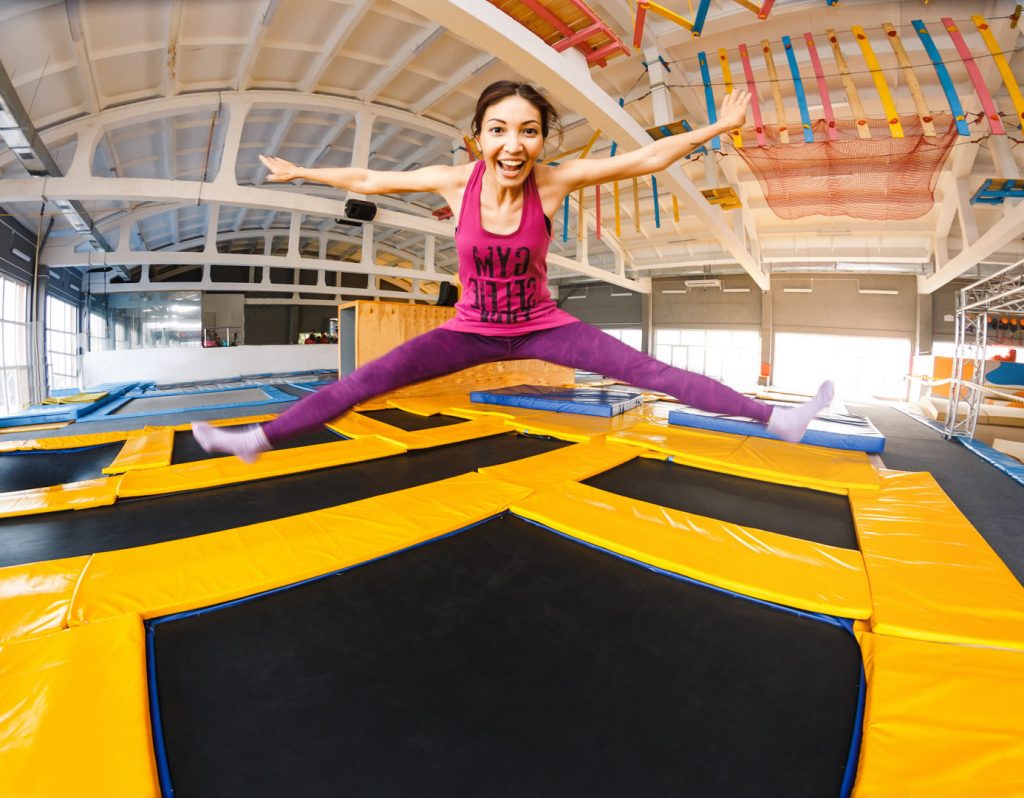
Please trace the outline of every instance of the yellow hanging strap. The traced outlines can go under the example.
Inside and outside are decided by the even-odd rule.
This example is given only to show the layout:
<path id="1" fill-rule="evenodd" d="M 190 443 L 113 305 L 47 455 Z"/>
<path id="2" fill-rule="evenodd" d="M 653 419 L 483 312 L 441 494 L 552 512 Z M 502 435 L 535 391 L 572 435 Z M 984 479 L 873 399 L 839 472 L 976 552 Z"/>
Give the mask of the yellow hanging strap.
<path id="1" fill-rule="evenodd" d="M 730 66 L 728 61 L 727 52 L 724 48 L 719 48 L 718 52 L 724 83 L 724 90 L 726 94 L 730 93 L 733 89 L 733 84 Z M 730 132 L 733 145 L 738 149 L 743 147 L 741 131 L 738 128 Z"/>
<path id="2" fill-rule="evenodd" d="M 585 220 L 584 189 L 580 188 L 577 193 L 578 216 L 577 233 L 578 239 L 582 241 L 585 236 Z M 586 158 L 601 134 L 601 130 L 596 130 L 577 156 L 581 159 Z"/>
<path id="3" fill-rule="evenodd" d="M 1018 127 L 1024 127 L 1024 99 L 1016 79 L 998 43 L 994 37 L 988 24 L 982 16 L 971 16 L 974 22 L 987 46 L 998 69 L 1005 83 L 1012 102 L 1017 113 L 1017 121 Z M 1019 12 L 1020 6 L 1016 6 Z"/>
<path id="4" fill-rule="evenodd" d="M 904 134 L 895 104 L 885 80 L 884 73 L 865 32 L 861 26 L 852 26 L 852 30 L 864 57 L 882 104 L 889 127 L 891 136 L 895 138 L 903 138 Z"/>

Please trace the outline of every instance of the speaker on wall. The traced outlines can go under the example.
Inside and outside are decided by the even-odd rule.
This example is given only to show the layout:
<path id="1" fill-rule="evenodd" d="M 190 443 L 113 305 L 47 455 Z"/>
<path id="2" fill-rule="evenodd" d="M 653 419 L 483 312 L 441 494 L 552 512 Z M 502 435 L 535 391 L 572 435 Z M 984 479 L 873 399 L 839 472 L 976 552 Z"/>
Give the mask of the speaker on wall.
<path id="1" fill-rule="evenodd" d="M 443 307 L 453 307 L 456 303 L 458 299 L 458 289 L 452 283 L 446 282 L 441 282 L 436 305 Z"/>
<path id="2" fill-rule="evenodd" d="M 373 221 L 377 210 L 375 203 L 358 199 L 348 199 L 345 205 L 345 215 L 350 219 L 366 222 Z"/>

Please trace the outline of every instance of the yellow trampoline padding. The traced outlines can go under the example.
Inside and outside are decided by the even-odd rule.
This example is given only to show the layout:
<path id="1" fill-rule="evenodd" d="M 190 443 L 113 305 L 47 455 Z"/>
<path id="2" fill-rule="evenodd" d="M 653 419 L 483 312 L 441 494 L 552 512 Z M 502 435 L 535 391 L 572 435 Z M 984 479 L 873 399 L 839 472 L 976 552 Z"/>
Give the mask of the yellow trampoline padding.
<path id="1" fill-rule="evenodd" d="M 872 630 L 877 633 L 925 640 L 1024 649 L 1024 589 L 1007 567 L 928 473 L 907 473 L 882 470 L 879 491 L 851 491 L 849 496 L 860 546 L 871 585 L 873 605 Z"/>
<path id="2" fill-rule="evenodd" d="M 741 526 L 624 497 L 581 484 L 565 483 L 557 488 L 538 492 L 512 505 L 512 512 L 594 545 L 656 567 L 744 595 L 792 607 L 849 618 L 867 618 L 872 610 L 862 561 L 858 552 Z"/>
<path id="3" fill-rule="evenodd" d="M 641 446 L 672 457 L 674 462 L 707 470 L 782 484 L 841 494 L 845 494 L 851 489 L 876 490 L 880 483 L 876 471 L 865 453 L 819 447 L 810 447 L 773 440 L 740 436 L 724 433 L 640 423 L 630 429 L 609 436 L 609 442 Z"/>
<path id="4" fill-rule="evenodd" d="M 66 618 L 74 590 L 89 558 L 87 555 L 76 557 L 0 568 L 0 643 L 14 639 L 33 636 L 61 629 L 66 626 Z"/>
<path id="5" fill-rule="evenodd" d="M 54 405 L 78 403 L 89 403 L 97 401 L 107 396 L 109 392 L 95 392 L 91 393 L 80 393 L 72 395 L 59 397 L 49 397 L 43 400 L 41 404 L 48 405 L 54 404 Z"/>
<path id="6" fill-rule="evenodd" d="M 587 442 L 603 436 L 623 431 L 638 423 L 637 419 L 624 414 L 608 418 L 581 414 L 560 413 L 524 408 L 514 407 L 511 421 L 505 422 L 519 433 L 549 436 L 557 439 L 575 442 Z"/>
<path id="7" fill-rule="evenodd" d="M 262 423 L 275 419 L 279 414 L 263 414 L 234 418 L 210 420 L 206 422 L 215 427 Z M 177 432 L 188 431 L 191 429 L 191 423 L 187 422 L 170 427 Z M 146 428 L 149 429 L 157 429 L 155 428 Z"/>
<path id="8" fill-rule="evenodd" d="M 16 451 L 57 451 L 103 445 L 123 441 L 129 438 L 132 433 L 126 432 L 105 432 L 55 437 L 14 440 L 0 442 L 0 453 Z"/>
<path id="9" fill-rule="evenodd" d="M 620 465 L 636 457 L 639 452 L 628 447 L 610 445 L 601 440 L 577 444 L 534 456 L 498 465 L 479 468 L 480 473 L 537 490 L 552 487 L 566 481 L 581 481 Z"/>
<path id="10" fill-rule="evenodd" d="M 473 524 L 504 511 L 513 502 L 527 494 L 530 490 L 476 472 L 310 513 L 184 539 L 93 555 L 84 573 L 69 614 L 69 624 L 91 623 L 95 620 L 137 613 L 149 618 L 244 597 L 330 573 L 410 547 Z"/>
<path id="11" fill-rule="evenodd" d="M 70 510 L 78 510 L 113 504 L 116 500 L 121 477 L 105 477 L 96 479 L 0 494 L 0 518 Z"/>
<path id="12" fill-rule="evenodd" d="M 25 425 L 0 429 L 0 435 L 19 434 L 27 432 L 60 429 L 70 425 L 73 422 L 67 421 L 30 425 Z"/>
<path id="13" fill-rule="evenodd" d="M 167 427 L 146 431 L 128 438 L 118 455 L 110 465 L 101 470 L 106 474 L 119 474 L 131 471 L 166 467 L 171 464 L 174 445 L 174 430 Z"/>
<path id="14" fill-rule="evenodd" d="M 329 423 L 328 427 L 343 435 L 356 439 L 373 436 L 411 450 L 430 448 L 512 432 L 510 428 L 500 419 L 489 417 L 478 417 L 459 424 L 413 431 L 407 431 L 356 413 L 349 412 L 342 417 Z"/>
<path id="15" fill-rule="evenodd" d="M 444 394 L 425 396 L 401 396 L 387 399 L 388 405 L 420 416 L 430 416 L 444 413 L 450 408 L 471 404 L 469 393 L 449 393 Z"/>
<path id="16" fill-rule="evenodd" d="M 962 798 L 968 796 L 1019 796 L 1024 794 L 1024 652 L 916 641 L 867 633 L 858 636 L 864 656 L 867 689 L 862 740 L 854 798 Z"/>
<path id="17" fill-rule="evenodd" d="M 149 720 L 143 623 L 136 615 L 7 644 L 0 653 L 0 795 L 22 798 L 56 798 L 60 796 L 131 796 L 135 798 L 155 798 L 160 795 Z"/>
<path id="18" fill-rule="evenodd" d="M 233 456 L 221 457 L 169 466 L 164 468 L 130 471 L 123 475 L 117 495 L 122 498 L 158 495 L 277 477 L 401 454 L 407 450 L 403 447 L 374 437 L 267 451 L 254 464 L 248 464 Z"/>

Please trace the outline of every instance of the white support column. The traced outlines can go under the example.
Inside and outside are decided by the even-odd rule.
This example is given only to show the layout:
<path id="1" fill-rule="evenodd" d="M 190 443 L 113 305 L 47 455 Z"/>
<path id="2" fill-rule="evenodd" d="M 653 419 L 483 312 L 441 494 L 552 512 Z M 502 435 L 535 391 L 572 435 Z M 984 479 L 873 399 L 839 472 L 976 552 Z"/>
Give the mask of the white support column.
<path id="1" fill-rule="evenodd" d="M 374 227 L 373 223 L 368 222 L 363 224 L 362 237 L 361 264 L 369 266 L 375 265 L 375 254 Z"/>
<path id="2" fill-rule="evenodd" d="M 237 185 L 236 176 L 236 168 L 244 124 L 252 105 L 251 101 L 239 96 L 233 96 L 226 100 L 224 106 L 214 113 L 221 113 L 226 107 L 228 115 L 228 125 L 225 135 L 219 170 L 213 184 L 232 186 Z"/>
<path id="3" fill-rule="evenodd" d="M 956 180 L 957 202 L 957 213 L 960 225 L 963 244 L 964 250 L 978 239 L 978 229 L 974 209 L 970 202 L 972 190 L 966 178 Z"/>
<path id="4" fill-rule="evenodd" d="M 208 211 L 207 232 L 204 247 L 204 253 L 209 254 L 215 254 L 219 251 L 217 247 L 220 211 L 221 205 L 218 203 L 210 203 L 207 205 Z M 171 212 L 176 214 L 176 211 Z"/>

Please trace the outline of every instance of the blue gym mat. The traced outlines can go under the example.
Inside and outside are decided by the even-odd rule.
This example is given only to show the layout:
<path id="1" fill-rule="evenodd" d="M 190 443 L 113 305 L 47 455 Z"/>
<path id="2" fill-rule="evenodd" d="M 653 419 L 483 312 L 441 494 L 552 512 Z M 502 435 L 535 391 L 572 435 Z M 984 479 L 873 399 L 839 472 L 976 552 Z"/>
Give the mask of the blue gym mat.
<path id="1" fill-rule="evenodd" d="M 830 448 L 860 451 L 873 454 L 882 453 L 886 439 L 866 417 L 846 414 L 825 414 L 813 419 L 800 443 Z M 741 417 L 716 415 L 689 408 L 669 412 L 669 424 L 763 438 L 773 438 L 764 425 Z"/>
<path id="2" fill-rule="evenodd" d="M 470 397 L 472 402 L 511 406 L 565 413 L 611 417 L 643 404 L 643 394 L 633 389 L 618 387 L 613 389 L 603 388 L 568 388 L 549 386 L 518 385 L 499 389 L 471 392 Z"/>

